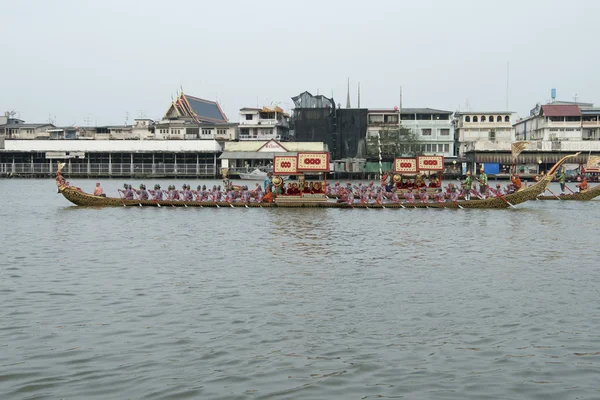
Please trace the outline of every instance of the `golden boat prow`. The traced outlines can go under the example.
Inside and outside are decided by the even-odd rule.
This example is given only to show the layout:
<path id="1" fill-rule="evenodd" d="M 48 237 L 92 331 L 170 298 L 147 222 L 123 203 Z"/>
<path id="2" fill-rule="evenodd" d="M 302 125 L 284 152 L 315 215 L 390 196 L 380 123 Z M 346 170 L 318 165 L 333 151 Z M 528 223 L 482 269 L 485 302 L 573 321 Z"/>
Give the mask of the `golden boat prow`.
<path id="1" fill-rule="evenodd" d="M 565 156 L 555 164 L 545 177 L 533 185 L 502 197 L 493 197 L 479 200 L 464 200 L 455 202 L 409 203 L 361 204 L 340 203 L 328 201 L 325 195 L 318 199 L 313 196 L 304 198 L 300 196 L 294 198 L 276 199 L 274 203 L 238 202 L 210 202 L 188 201 L 154 200 L 125 200 L 121 198 L 95 196 L 81 191 L 73 186 L 58 185 L 59 192 L 72 203 L 79 206 L 100 207 L 134 206 L 153 207 L 158 207 L 158 205 L 166 207 L 243 207 L 266 208 L 275 207 L 298 208 L 310 207 L 327 208 L 383 208 L 387 209 L 406 208 L 450 208 L 500 209 L 523 203 L 530 200 L 534 200 L 545 191 L 560 166 L 569 159 L 579 155 L 577 154 Z"/>

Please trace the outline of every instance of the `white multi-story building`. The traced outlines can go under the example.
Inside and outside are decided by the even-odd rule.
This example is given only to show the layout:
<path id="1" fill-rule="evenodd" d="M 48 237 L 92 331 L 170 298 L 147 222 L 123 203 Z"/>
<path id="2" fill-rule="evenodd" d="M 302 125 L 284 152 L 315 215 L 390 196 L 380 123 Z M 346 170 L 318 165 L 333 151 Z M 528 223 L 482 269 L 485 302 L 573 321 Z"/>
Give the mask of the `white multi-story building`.
<path id="1" fill-rule="evenodd" d="M 457 141 L 457 155 L 462 158 L 467 152 L 479 150 L 485 151 L 492 150 L 510 150 L 511 143 L 514 141 L 514 136 L 512 122 L 512 112 L 506 111 L 476 112 L 470 111 L 468 112 L 455 112 L 454 117 L 455 140 Z"/>
<path id="2" fill-rule="evenodd" d="M 598 122 L 599 110 L 591 107 L 581 107 L 576 104 L 553 104 L 538 105 L 531 111 L 529 117 L 518 120 L 514 126 L 517 140 L 542 141 L 582 141 L 584 137 L 584 111 L 585 113 L 585 136 L 586 140 L 597 137 L 598 127 L 600 126 Z"/>
<path id="3" fill-rule="evenodd" d="M 454 140 L 453 127 L 451 119 L 452 112 L 427 108 L 406 108 L 401 111 L 396 108 L 394 109 L 369 109 L 367 117 L 367 141 L 372 140 L 379 134 L 388 131 L 399 130 L 401 127 L 409 130 L 415 135 L 415 139 L 414 143 L 404 146 L 411 146 L 407 153 L 416 153 L 426 155 L 442 155 L 446 158 L 450 158 L 454 157 Z M 412 146 L 419 146 L 414 150 Z"/>
<path id="4" fill-rule="evenodd" d="M 267 140 L 287 141 L 290 139 L 289 132 L 289 114 L 285 113 L 281 108 L 277 106 L 273 108 L 266 107 L 260 108 L 244 108 L 240 109 L 239 135 L 239 140 L 243 141 L 248 140 L 258 140 L 262 141 Z"/>
<path id="5" fill-rule="evenodd" d="M 417 135 L 417 139 L 422 147 L 421 154 L 428 155 L 442 155 L 446 158 L 453 158 L 455 153 L 454 148 L 454 128 L 451 120 L 452 112 L 448 111 L 426 108 L 403 108 L 401 111 L 401 126 L 410 130 Z"/>

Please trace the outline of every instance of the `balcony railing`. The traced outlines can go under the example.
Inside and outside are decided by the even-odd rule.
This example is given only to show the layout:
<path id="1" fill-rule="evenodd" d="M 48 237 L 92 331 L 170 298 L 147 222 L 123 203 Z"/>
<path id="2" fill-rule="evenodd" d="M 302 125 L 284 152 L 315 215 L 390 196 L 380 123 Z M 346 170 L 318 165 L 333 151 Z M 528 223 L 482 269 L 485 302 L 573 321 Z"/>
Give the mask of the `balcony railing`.
<path id="1" fill-rule="evenodd" d="M 76 163 L 74 164 L 67 164 L 63 169 L 63 173 L 68 176 L 81 177 L 114 176 L 130 177 L 135 176 L 163 177 L 193 176 L 202 177 L 212 177 L 216 176 L 218 172 L 213 164 L 162 164 L 140 163 L 128 164 L 88 163 Z M 54 175 L 58 166 L 54 163 L 0 163 L 0 176 L 35 176 Z"/>

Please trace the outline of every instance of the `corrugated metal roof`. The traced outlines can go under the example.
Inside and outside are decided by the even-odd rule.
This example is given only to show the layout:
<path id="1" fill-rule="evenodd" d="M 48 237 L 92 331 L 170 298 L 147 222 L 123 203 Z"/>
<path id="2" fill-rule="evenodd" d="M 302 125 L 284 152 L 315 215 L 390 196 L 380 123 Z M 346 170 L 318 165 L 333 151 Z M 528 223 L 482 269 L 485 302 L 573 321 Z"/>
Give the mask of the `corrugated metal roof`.
<path id="1" fill-rule="evenodd" d="M 542 105 L 543 114 L 546 116 L 581 116 L 581 111 L 577 105 Z"/>

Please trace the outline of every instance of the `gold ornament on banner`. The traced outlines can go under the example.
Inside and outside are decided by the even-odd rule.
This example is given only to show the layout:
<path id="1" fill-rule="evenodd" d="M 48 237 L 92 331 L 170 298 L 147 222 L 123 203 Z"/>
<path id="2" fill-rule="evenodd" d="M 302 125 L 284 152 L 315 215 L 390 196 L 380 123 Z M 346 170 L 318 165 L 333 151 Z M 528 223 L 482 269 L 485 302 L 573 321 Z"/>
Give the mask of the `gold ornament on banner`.
<path id="1" fill-rule="evenodd" d="M 393 181 L 396 183 L 400 182 L 402 178 L 400 174 L 394 174 L 393 177 Z"/>

